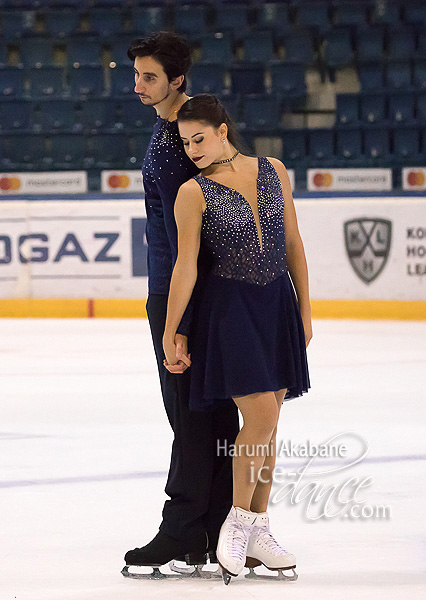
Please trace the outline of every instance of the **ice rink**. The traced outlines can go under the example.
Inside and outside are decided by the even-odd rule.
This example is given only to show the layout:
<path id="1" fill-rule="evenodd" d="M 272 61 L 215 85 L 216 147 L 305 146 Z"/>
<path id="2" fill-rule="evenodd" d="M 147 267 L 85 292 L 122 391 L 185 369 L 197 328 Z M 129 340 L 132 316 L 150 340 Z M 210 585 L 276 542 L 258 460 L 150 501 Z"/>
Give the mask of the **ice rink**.
<path id="1" fill-rule="evenodd" d="M 139 581 L 124 579 L 120 573 L 125 551 L 148 542 L 158 532 L 172 436 L 162 405 L 148 325 L 146 320 L 0 320 L 0 560 L 0 600 L 109 600 L 233 598 L 319 600 L 401 599 L 413 600 L 426 598 L 426 430 L 426 322 L 315 321 L 313 340 L 308 351 L 312 388 L 308 395 L 284 404 L 278 437 L 285 447 L 324 443 L 332 439 L 347 444 L 347 457 L 319 457 L 310 464 L 306 457 L 281 455 L 277 463 L 286 470 L 283 480 L 274 484 L 270 512 L 272 529 L 283 546 L 296 555 L 299 580 L 294 583 L 251 581 L 241 576 L 225 587 L 221 580 Z M 337 506 L 337 498 L 350 501 L 352 477 L 362 484 L 351 504 Z M 327 506 L 309 500 L 314 486 L 330 499 Z M 295 489 L 289 485 L 306 465 L 307 470 Z M 351 506 L 358 507 L 356 515 L 348 513 Z"/>

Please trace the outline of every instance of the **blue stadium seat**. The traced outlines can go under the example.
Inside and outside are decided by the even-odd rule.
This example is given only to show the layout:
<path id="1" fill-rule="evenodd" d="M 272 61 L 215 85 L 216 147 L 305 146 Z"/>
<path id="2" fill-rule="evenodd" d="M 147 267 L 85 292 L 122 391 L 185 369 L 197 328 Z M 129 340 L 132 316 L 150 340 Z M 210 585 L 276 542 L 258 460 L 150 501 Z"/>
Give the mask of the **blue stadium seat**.
<path id="1" fill-rule="evenodd" d="M 361 62 L 378 62 L 383 59 L 384 47 L 384 33 L 382 29 L 378 28 L 365 28 L 357 31 L 356 34 L 356 46 L 357 60 Z"/>
<path id="2" fill-rule="evenodd" d="M 270 68 L 272 83 L 272 92 L 277 93 L 289 98 L 298 98 L 302 97 L 306 94 L 305 71 L 304 65 L 283 62 L 271 64 Z"/>
<path id="3" fill-rule="evenodd" d="M 420 61 L 421 60 L 414 62 L 413 75 L 413 84 L 416 89 L 426 89 L 426 60 Z"/>
<path id="4" fill-rule="evenodd" d="M 18 96 L 22 95 L 24 88 L 24 74 L 23 69 L 18 67 L 12 66 L 7 66 L 0 68 L 0 96 Z"/>
<path id="5" fill-rule="evenodd" d="M 111 45 L 111 61 L 118 65 L 123 64 L 127 65 L 127 67 L 131 69 L 131 62 L 127 55 L 127 51 L 131 43 L 133 38 L 128 36 L 122 38 L 118 38 L 114 39 Z"/>
<path id="6" fill-rule="evenodd" d="M 25 100 L 14 100 L 1 101 L 0 106 L 0 129 L 2 132 L 16 130 L 21 131 L 32 130 L 34 123 L 34 106 L 32 102 Z"/>
<path id="7" fill-rule="evenodd" d="M 139 36 L 142 36 L 155 31 L 159 31 L 165 29 L 166 25 L 166 15 L 164 7 L 160 6 L 149 6 L 147 7 L 135 9 L 132 14 L 133 31 Z"/>
<path id="8" fill-rule="evenodd" d="M 81 67 L 69 69 L 69 83 L 71 95 L 76 96 L 88 96 L 101 95 L 104 89 L 103 80 L 104 73 L 102 66 L 79 66 Z"/>
<path id="9" fill-rule="evenodd" d="M 133 135 L 131 140 L 129 152 L 126 163 L 125 167 L 130 169 L 140 168 L 146 153 L 151 136 L 151 132 L 147 133 L 141 133 L 143 132 Z"/>
<path id="10" fill-rule="evenodd" d="M 217 31 L 232 31 L 237 38 L 245 33 L 248 26 L 248 10 L 246 6 L 235 5 L 231 5 L 221 5 L 217 7 L 215 29 Z"/>
<path id="11" fill-rule="evenodd" d="M 99 134 L 91 138 L 91 148 L 90 157 L 93 161 L 93 165 L 97 168 L 122 168 L 125 166 L 129 152 L 127 138 L 126 134 L 118 133 L 116 134 Z"/>
<path id="12" fill-rule="evenodd" d="M 408 2 L 404 2 L 404 21 L 409 24 L 420 25 L 426 26 L 426 6 L 424 2 L 418 0 L 414 2 L 410 0 Z"/>
<path id="13" fill-rule="evenodd" d="M 193 65 L 190 72 L 191 92 L 193 95 L 204 92 L 207 93 L 220 94 L 223 92 L 224 86 L 225 67 L 221 64 L 208 64 L 198 63 Z"/>
<path id="14" fill-rule="evenodd" d="M 45 100 L 39 102 L 40 116 L 40 126 L 42 130 L 48 132 L 57 130 L 58 131 L 72 131 L 76 125 L 76 113 L 74 100 L 70 99 L 60 99 L 56 100 Z"/>
<path id="15" fill-rule="evenodd" d="M 72 66 L 99 65 L 101 61 L 101 46 L 99 41 L 93 38 L 80 37 L 76 38 L 71 38 L 67 46 L 67 65 Z"/>
<path id="16" fill-rule="evenodd" d="M 395 159 L 403 161 L 414 160 L 419 159 L 419 144 L 420 138 L 418 129 L 414 128 L 401 127 L 393 129 L 393 154 Z"/>
<path id="17" fill-rule="evenodd" d="M 120 122 L 123 126 L 123 127 L 132 131 L 138 129 L 151 131 L 155 121 L 155 116 L 156 114 L 152 107 L 145 107 L 138 97 L 120 100 L 121 113 Z"/>
<path id="18" fill-rule="evenodd" d="M 273 2 L 265 2 L 259 7 L 257 15 L 257 22 L 256 24 L 259 29 L 267 29 L 272 31 L 277 34 L 281 35 L 289 29 L 291 29 L 289 18 L 289 11 L 288 6 L 282 2 L 271 3 Z"/>
<path id="19" fill-rule="evenodd" d="M 110 68 L 111 80 L 111 93 L 115 96 L 126 95 L 134 93 L 134 89 L 135 85 L 134 76 L 132 69 L 129 65 L 117 65 L 113 68 Z"/>
<path id="20" fill-rule="evenodd" d="M 58 8 L 62 8 L 67 7 L 78 9 L 85 9 L 90 5 L 90 0 L 47 0 L 50 7 Z"/>
<path id="21" fill-rule="evenodd" d="M 399 89 L 403 90 L 411 87 L 411 67 L 408 61 L 402 62 L 394 62 L 387 65 L 385 80 L 386 82 L 386 86 L 390 89 L 398 90 Z"/>
<path id="22" fill-rule="evenodd" d="M 426 59 L 426 29 L 425 29 L 418 32 L 418 38 L 417 51 L 415 55 L 418 58 L 422 59 Z"/>
<path id="23" fill-rule="evenodd" d="M 417 95 L 417 119 L 420 123 L 425 124 L 426 122 L 426 91 Z"/>
<path id="24" fill-rule="evenodd" d="M 328 3 L 326 2 L 316 1 L 318 2 L 301 2 L 297 8 L 297 24 L 301 27 L 313 28 L 319 32 L 325 32 L 330 28 Z"/>
<path id="25" fill-rule="evenodd" d="M 369 163 L 370 166 L 374 166 L 375 163 L 379 163 L 388 159 L 390 154 L 389 133 L 388 129 L 379 127 L 370 127 L 365 129 L 363 133 L 364 141 L 364 154 Z"/>
<path id="26" fill-rule="evenodd" d="M 207 11 L 206 7 L 202 5 L 196 6 L 188 6 L 177 7 L 175 11 L 175 31 L 190 37 L 195 37 L 206 32 L 207 28 Z"/>
<path id="27" fill-rule="evenodd" d="M 113 9 L 108 9 L 106 10 L 94 10 L 90 12 L 89 17 L 90 28 L 89 30 L 90 34 L 97 36 L 105 37 L 117 35 L 121 33 L 123 29 L 122 17 L 122 13 Z"/>
<path id="28" fill-rule="evenodd" d="M 125 3 L 123 0 L 94 0 L 94 3 L 96 7 L 121 8 L 122 8 Z"/>
<path id="29" fill-rule="evenodd" d="M 113 130 L 116 122 L 116 100 L 104 98 L 100 99 L 87 98 L 84 102 L 81 103 L 81 112 L 78 119 L 79 123 L 83 127 L 84 132 L 88 133 L 92 132 Z"/>
<path id="30" fill-rule="evenodd" d="M 35 13 L 32 11 L 21 11 L 16 9 L 9 11 L 2 11 L 0 14 L 0 18 L 3 38 L 7 40 L 12 40 L 29 34 L 34 33 L 35 17 Z"/>
<path id="31" fill-rule="evenodd" d="M 334 9 L 334 22 L 336 25 L 347 26 L 362 26 L 366 24 L 367 20 L 366 10 L 367 6 L 358 1 L 357 2 L 351 1 L 353 2 L 346 2 L 337 5 Z"/>
<path id="32" fill-rule="evenodd" d="M 354 58 L 352 47 L 351 34 L 347 29 L 334 29 L 324 37 L 324 62 L 329 67 L 334 68 L 346 66 L 352 63 Z"/>
<path id="33" fill-rule="evenodd" d="M 232 42 L 230 35 L 225 33 L 204 34 L 200 39 L 201 49 L 201 60 L 204 62 L 220 63 L 227 64 L 233 59 Z"/>
<path id="34" fill-rule="evenodd" d="M 385 25 L 393 25 L 397 26 L 400 20 L 400 4 L 397 2 L 374 2 L 372 7 L 371 20 L 372 24 Z"/>
<path id="35" fill-rule="evenodd" d="M 384 76 L 383 67 L 381 63 L 374 63 L 370 64 L 363 64 L 358 66 L 358 75 L 361 87 L 361 90 L 366 92 L 382 90 L 383 86 Z"/>
<path id="36" fill-rule="evenodd" d="M 338 94 L 336 98 L 336 125 L 344 125 L 357 124 L 359 121 L 359 96 L 356 94 Z"/>
<path id="37" fill-rule="evenodd" d="M 71 36 L 79 30 L 80 20 L 80 15 L 78 12 L 69 10 L 62 10 L 60 11 L 50 11 L 45 14 L 45 20 L 46 34 L 52 37 L 59 38 L 63 38 L 69 36 Z"/>
<path id="38" fill-rule="evenodd" d="M 84 162 L 87 152 L 87 136 L 80 134 L 72 133 L 74 134 L 55 134 L 51 136 L 51 147 L 50 154 L 52 161 L 52 167 L 58 170 L 80 169 L 84 166 Z"/>
<path id="39" fill-rule="evenodd" d="M 371 123 L 371 124 L 384 121 L 386 117 L 385 96 L 379 93 L 370 93 L 366 94 L 362 94 L 360 98 L 361 116 L 362 120 L 366 123 Z"/>
<path id="40" fill-rule="evenodd" d="M 330 129 L 312 129 L 308 131 L 309 145 L 309 155 L 315 162 L 320 161 L 326 161 L 333 158 L 334 154 L 334 132 Z"/>
<path id="41" fill-rule="evenodd" d="M 17 134 L 8 137 L 8 144 L 7 163 L 10 169 L 36 169 L 42 167 L 46 152 L 45 139 L 44 135 L 34 134 Z"/>
<path id="42" fill-rule="evenodd" d="M 263 66 L 250 64 L 244 64 L 232 65 L 230 70 L 231 74 L 231 83 L 232 93 L 237 94 L 260 94 L 265 93 L 265 75 Z"/>
<path id="43" fill-rule="evenodd" d="M 61 95 L 64 90 L 64 71 L 62 67 L 56 66 L 42 66 L 44 67 L 29 70 L 28 76 L 30 84 L 31 96 L 33 97 L 56 97 Z"/>
<path id="44" fill-rule="evenodd" d="M 361 129 L 354 129 L 349 128 L 345 129 L 341 129 L 336 131 L 336 155 L 343 165 L 348 161 L 354 161 L 359 160 L 362 155 L 362 138 Z"/>
<path id="45" fill-rule="evenodd" d="M 308 30 L 299 30 L 295 29 L 284 36 L 285 56 L 285 62 L 293 62 L 311 65 L 316 61 L 316 54 L 314 48 L 314 41 L 313 34 Z"/>
<path id="46" fill-rule="evenodd" d="M 236 122 L 241 122 L 241 96 L 237 94 L 235 95 L 231 94 L 227 94 L 220 97 L 221 102 L 232 119 Z"/>
<path id="47" fill-rule="evenodd" d="M 283 132 L 281 136 L 282 144 L 282 160 L 287 164 L 292 161 L 302 161 L 306 159 L 307 149 L 306 130 L 289 130 Z"/>
<path id="48" fill-rule="evenodd" d="M 244 56 L 244 60 L 248 62 L 253 62 L 266 63 L 274 58 L 274 50 L 273 41 L 270 32 L 259 31 L 255 31 L 246 35 L 243 40 Z"/>
<path id="49" fill-rule="evenodd" d="M 389 98 L 389 106 L 388 113 L 391 121 L 408 123 L 414 121 L 414 108 L 415 106 L 413 93 L 401 92 L 397 93 L 391 94 Z"/>
<path id="50" fill-rule="evenodd" d="M 246 129 L 251 130 L 263 135 L 273 135 L 280 125 L 280 108 L 279 103 L 276 97 L 269 95 L 262 95 L 258 96 L 248 96 L 244 98 L 243 105 L 243 122 Z"/>
<path id="51" fill-rule="evenodd" d="M 390 30 L 388 33 L 388 58 L 391 60 L 409 60 L 413 57 L 415 49 L 415 36 L 413 30 Z"/>
<path id="52" fill-rule="evenodd" d="M 26 38 L 21 40 L 19 49 L 20 55 L 20 62 L 23 66 L 28 68 L 35 67 L 53 65 L 53 41 L 49 39 L 39 38 Z"/>
<path id="53" fill-rule="evenodd" d="M 0 41 L 0 67 L 2 67 L 6 65 L 8 61 L 7 51 L 7 47 L 5 43 L 1 43 Z"/>

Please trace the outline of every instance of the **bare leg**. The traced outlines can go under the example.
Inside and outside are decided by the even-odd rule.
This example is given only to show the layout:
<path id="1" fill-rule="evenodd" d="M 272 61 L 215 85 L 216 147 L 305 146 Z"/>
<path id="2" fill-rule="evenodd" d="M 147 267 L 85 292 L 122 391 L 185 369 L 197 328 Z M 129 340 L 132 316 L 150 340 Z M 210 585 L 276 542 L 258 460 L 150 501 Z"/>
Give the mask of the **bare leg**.
<path id="1" fill-rule="evenodd" d="M 233 398 L 242 414 L 244 423 L 236 439 L 235 444 L 237 452 L 233 459 L 233 483 L 234 487 L 233 504 L 247 511 L 251 510 L 252 499 L 257 483 L 259 470 L 265 462 L 265 452 L 257 451 L 261 447 L 267 448 L 276 429 L 279 413 L 277 398 L 274 392 L 266 392 Z"/>

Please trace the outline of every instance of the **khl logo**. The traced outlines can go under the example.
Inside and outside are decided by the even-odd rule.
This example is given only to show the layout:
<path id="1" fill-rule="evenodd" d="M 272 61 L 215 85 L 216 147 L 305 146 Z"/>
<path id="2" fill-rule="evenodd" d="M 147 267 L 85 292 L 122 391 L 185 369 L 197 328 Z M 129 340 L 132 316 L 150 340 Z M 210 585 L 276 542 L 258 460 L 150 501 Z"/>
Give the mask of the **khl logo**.
<path id="1" fill-rule="evenodd" d="M 344 223 L 345 241 L 346 250 L 352 267 L 357 275 L 364 283 L 368 284 L 375 280 L 385 267 L 389 255 L 391 243 L 392 221 L 381 219 L 362 218 L 348 221 Z"/>

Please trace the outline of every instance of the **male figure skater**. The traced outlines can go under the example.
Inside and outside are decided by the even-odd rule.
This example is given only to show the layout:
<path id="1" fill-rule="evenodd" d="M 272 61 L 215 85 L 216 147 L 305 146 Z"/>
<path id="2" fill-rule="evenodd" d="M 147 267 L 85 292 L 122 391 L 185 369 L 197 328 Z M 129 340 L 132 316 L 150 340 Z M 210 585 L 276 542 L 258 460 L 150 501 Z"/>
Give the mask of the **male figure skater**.
<path id="1" fill-rule="evenodd" d="M 127 565 L 156 566 L 165 564 L 174 559 L 185 559 L 188 564 L 205 564 L 209 555 L 211 562 L 216 562 L 215 552 L 220 528 L 232 505 L 232 457 L 218 455 L 217 444 L 233 444 L 238 431 L 238 416 L 235 405 L 209 413 L 189 411 L 188 402 L 191 369 L 187 367 L 188 337 L 191 316 L 187 310 L 176 335 L 177 357 L 181 358 L 175 373 L 169 372 L 163 365 L 164 356 L 162 342 L 166 318 L 168 294 L 173 266 L 177 256 L 177 231 L 174 215 L 174 203 L 179 187 L 199 171 L 185 154 L 176 122 L 176 112 L 190 98 L 186 94 L 186 76 L 191 66 L 190 49 L 184 38 L 170 32 L 161 32 L 149 37 L 133 41 L 128 51 L 129 58 L 134 61 L 135 89 L 143 104 L 155 107 L 157 118 L 142 169 L 146 203 L 148 256 L 148 289 L 147 312 L 159 371 L 161 388 L 166 411 L 174 436 L 169 474 L 165 490 L 170 498 L 165 503 L 159 532 L 149 544 L 126 553 L 125 560 Z"/>

